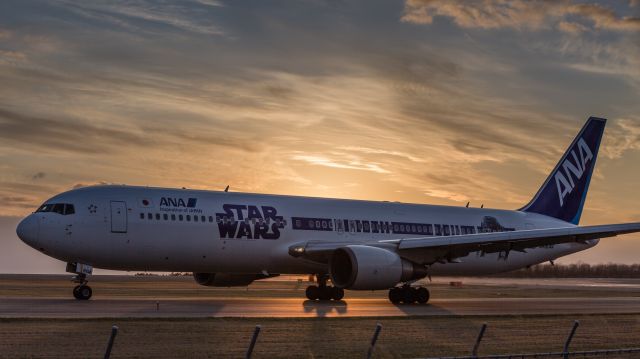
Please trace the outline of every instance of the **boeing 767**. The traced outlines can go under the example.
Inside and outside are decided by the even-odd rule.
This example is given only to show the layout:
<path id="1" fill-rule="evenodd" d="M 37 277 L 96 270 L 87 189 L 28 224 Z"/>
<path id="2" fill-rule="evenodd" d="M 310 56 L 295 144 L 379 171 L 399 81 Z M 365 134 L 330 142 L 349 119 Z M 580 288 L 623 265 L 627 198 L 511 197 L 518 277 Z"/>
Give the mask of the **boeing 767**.
<path id="1" fill-rule="evenodd" d="M 532 200 L 519 210 L 505 210 L 382 202 L 195 190 L 105 185 L 80 188 L 59 194 L 48 200 L 18 224 L 17 234 L 25 243 L 47 255 L 68 263 L 65 270 L 75 274 L 74 297 L 81 300 L 89 299 L 93 292 L 87 284 L 93 268 L 133 271 L 169 271 L 192 272 L 197 283 L 206 286 L 245 286 L 257 280 L 284 274 L 314 274 L 318 284 L 307 287 L 306 296 L 312 300 L 342 300 L 345 290 L 389 290 L 389 300 L 394 303 L 427 303 L 430 291 L 415 284 L 418 280 L 433 275 L 482 275 L 513 270 L 548 261 L 595 246 L 601 238 L 640 231 L 640 222 L 578 227 L 606 123 L 605 119 L 590 117 Z"/>

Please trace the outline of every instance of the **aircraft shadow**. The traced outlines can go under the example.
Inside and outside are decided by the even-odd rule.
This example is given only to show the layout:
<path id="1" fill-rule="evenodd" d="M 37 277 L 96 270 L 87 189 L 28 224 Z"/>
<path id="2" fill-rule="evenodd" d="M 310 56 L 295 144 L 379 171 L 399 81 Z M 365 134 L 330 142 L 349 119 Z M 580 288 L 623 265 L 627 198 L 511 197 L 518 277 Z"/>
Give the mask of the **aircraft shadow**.
<path id="1" fill-rule="evenodd" d="M 343 315 L 347 314 L 348 308 L 347 302 L 342 300 L 338 301 L 319 301 L 305 300 L 302 304 L 305 313 L 311 313 L 315 312 L 317 317 L 325 317 L 330 314 L 334 314 Z"/>

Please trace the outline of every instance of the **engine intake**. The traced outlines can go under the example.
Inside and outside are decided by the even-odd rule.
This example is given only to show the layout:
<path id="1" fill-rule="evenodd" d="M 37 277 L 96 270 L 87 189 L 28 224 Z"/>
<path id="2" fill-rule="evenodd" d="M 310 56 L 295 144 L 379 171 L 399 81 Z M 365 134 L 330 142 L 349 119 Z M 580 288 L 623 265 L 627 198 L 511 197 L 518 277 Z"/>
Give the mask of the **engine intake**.
<path id="1" fill-rule="evenodd" d="M 401 282 L 425 277 L 428 273 L 425 267 L 418 265 L 400 257 L 397 253 L 381 248 L 359 245 L 351 245 L 336 249 L 331 256 L 329 266 L 330 276 L 334 285 L 339 288 L 357 290 L 365 290 L 388 289 Z"/>

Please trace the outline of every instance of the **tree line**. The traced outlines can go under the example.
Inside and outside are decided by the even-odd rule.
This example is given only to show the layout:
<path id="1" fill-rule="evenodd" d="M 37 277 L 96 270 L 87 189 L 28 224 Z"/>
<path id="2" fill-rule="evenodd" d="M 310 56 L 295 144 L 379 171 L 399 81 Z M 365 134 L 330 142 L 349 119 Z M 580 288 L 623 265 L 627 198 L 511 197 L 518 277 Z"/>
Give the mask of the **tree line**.
<path id="1" fill-rule="evenodd" d="M 614 263 L 600 264 L 589 264 L 585 263 L 567 264 L 555 264 L 545 263 L 509 272 L 498 274 L 493 276 L 500 277 L 533 278 L 628 278 L 640 278 L 640 264 L 618 264 Z"/>

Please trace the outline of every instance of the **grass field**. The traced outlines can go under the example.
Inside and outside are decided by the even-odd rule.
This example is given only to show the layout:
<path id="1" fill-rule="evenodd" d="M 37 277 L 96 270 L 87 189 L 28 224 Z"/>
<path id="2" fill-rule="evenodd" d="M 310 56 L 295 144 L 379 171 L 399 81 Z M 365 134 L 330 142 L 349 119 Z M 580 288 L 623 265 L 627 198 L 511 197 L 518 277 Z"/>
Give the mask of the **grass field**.
<path id="1" fill-rule="evenodd" d="M 0 358 L 28 357 L 33 358 L 97 358 L 103 355 L 112 323 L 120 327 L 111 358 L 198 358 L 243 357 L 256 324 L 263 325 L 254 353 L 255 358 L 293 357 L 314 358 L 341 358 L 364 357 L 377 321 L 384 325 L 375 352 L 376 358 L 402 358 L 469 354 L 482 322 L 489 323 L 479 354 L 494 354 L 514 352 L 560 351 L 574 319 L 580 320 L 581 325 L 573 342 L 572 349 L 582 350 L 640 346 L 640 315 L 596 315 L 592 316 L 443 317 L 362 319 L 188 319 L 163 320 L 159 319 L 81 320 L 0 320 Z"/>
<path id="2" fill-rule="evenodd" d="M 515 352 L 560 351 L 574 320 L 579 319 L 581 323 L 571 349 L 584 350 L 640 346 L 640 314 L 614 315 L 528 316 L 476 316 L 282 319 L 266 318 L 146 319 L 119 318 L 115 319 L 0 319 L 0 358 L 102 358 L 112 324 L 120 327 L 111 358 L 200 358 L 243 357 L 255 326 L 263 326 L 254 354 L 256 358 L 292 357 L 311 358 L 341 358 L 364 357 L 376 324 L 380 322 L 383 326 L 374 357 L 379 358 L 421 357 L 469 354 L 481 325 L 485 321 L 489 326 L 481 346 L 480 354 L 495 354 Z M 189 277 L 120 277 L 96 276 L 91 283 L 96 296 L 159 298 L 189 297 L 204 298 L 229 297 L 302 297 L 306 282 L 288 281 L 259 282 L 247 288 L 210 288 L 199 286 Z M 430 287 L 433 298 L 556 297 L 583 297 L 640 296 L 638 289 L 589 288 L 567 289 L 543 286 L 465 284 L 461 287 L 451 287 L 445 282 L 435 282 Z M 0 279 L 0 301 L 5 297 L 69 297 L 72 285 L 66 276 L 22 276 L 2 275 Z M 385 298 L 386 291 L 373 292 L 347 292 L 347 298 L 364 297 Z"/>

